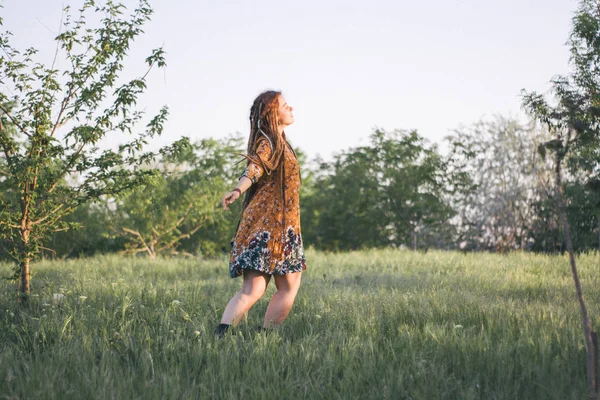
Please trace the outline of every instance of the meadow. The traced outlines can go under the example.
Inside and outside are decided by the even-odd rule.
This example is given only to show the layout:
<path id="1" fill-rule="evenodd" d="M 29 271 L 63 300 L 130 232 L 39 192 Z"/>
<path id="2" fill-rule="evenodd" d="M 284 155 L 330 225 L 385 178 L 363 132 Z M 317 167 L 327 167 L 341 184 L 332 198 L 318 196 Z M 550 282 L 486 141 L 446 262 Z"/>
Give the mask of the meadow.
<path id="1" fill-rule="evenodd" d="M 228 277 L 226 257 L 214 260 L 184 259 L 154 260 L 108 256 L 62 261 L 42 261 L 35 264 L 30 304 L 25 307 L 16 304 L 14 282 L 0 281 L 0 399 L 445 399 L 583 399 L 586 392 L 585 353 L 580 314 L 566 256 L 524 254 L 467 254 L 432 251 L 424 253 L 388 249 L 335 254 L 307 251 L 308 266 L 294 307 L 286 323 L 275 331 L 258 332 L 274 284 L 232 334 L 218 340 L 213 333 L 228 299 L 238 290 L 241 280 Z M 578 257 L 584 292 L 594 322 L 600 314 L 600 284 L 599 256 L 591 254 Z M 10 275 L 10 265 L 1 265 L 0 276 Z"/>

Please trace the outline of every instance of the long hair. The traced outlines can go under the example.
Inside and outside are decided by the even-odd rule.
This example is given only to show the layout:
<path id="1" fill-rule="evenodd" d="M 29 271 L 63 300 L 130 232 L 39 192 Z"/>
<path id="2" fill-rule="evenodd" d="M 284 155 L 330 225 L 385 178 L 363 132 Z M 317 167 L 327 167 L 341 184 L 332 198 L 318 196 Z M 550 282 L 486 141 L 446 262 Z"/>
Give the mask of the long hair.
<path id="1" fill-rule="evenodd" d="M 260 165 L 264 170 L 264 174 L 270 175 L 275 174 L 275 178 L 283 194 L 283 170 L 280 166 L 282 162 L 285 148 L 285 140 L 278 132 L 278 126 L 279 116 L 278 112 L 279 106 L 278 99 L 282 92 L 269 90 L 260 94 L 254 101 L 250 111 L 250 133 L 245 157 L 247 160 L 247 165 L 254 163 Z M 256 152 L 260 138 L 268 140 L 271 146 L 272 152 L 269 159 L 264 160 L 259 157 Z M 254 195 L 256 188 L 253 184 L 246 193 L 242 209 L 244 210 Z"/>

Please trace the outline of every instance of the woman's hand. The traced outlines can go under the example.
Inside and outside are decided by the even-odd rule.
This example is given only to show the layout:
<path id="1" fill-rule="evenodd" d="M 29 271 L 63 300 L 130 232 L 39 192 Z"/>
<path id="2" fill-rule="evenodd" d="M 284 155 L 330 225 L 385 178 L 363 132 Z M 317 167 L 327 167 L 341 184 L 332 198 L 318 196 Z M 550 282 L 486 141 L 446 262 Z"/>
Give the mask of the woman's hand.
<path id="1" fill-rule="evenodd" d="M 232 203 L 240 197 L 240 194 L 236 191 L 231 191 L 223 196 L 222 201 L 223 208 L 228 211 L 228 205 Z"/>

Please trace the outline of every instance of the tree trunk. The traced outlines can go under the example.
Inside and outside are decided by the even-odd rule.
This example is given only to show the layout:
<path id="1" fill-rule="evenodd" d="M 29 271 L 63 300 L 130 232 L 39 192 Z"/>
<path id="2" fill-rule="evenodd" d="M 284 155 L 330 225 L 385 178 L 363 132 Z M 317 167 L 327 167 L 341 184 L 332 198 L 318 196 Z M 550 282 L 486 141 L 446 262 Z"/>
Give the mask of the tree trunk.
<path id="1" fill-rule="evenodd" d="M 413 251 L 416 251 L 417 249 L 417 234 L 416 227 L 417 226 L 413 227 Z"/>
<path id="2" fill-rule="evenodd" d="M 597 373 L 597 351 L 594 338 L 595 334 L 592 329 L 582 291 L 575 260 L 572 240 L 569 225 L 567 219 L 562 190 L 561 165 L 562 160 L 557 153 L 556 159 L 555 172 L 556 194 L 556 200 L 560 222 L 562 226 L 565 244 L 568 252 L 573 278 L 582 315 L 582 321 L 585 339 L 586 347 L 588 382 L 589 398 L 595 400 L 597 399 L 598 388 Z"/>
<path id="3" fill-rule="evenodd" d="M 21 250 L 21 258 L 19 264 L 20 270 L 20 274 L 18 286 L 18 293 L 19 301 L 24 303 L 28 300 L 30 293 L 30 267 L 31 255 L 29 245 L 30 247 L 30 224 L 25 214 L 21 221 L 20 233 L 22 245 Z M 26 207 L 25 210 L 24 215 L 26 212 Z"/>
<path id="4" fill-rule="evenodd" d="M 155 247 L 154 243 L 151 243 L 151 244 L 147 246 L 147 251 L 149 255 L 150 259 L 154 260 L 155 258 L 156 260 L 156 254 Z"/>
<path id="5" fill-rule="evenodd" d="M 598 215 L 597 217 L 597 221 L 598 237 L 598 249 L 600 252 L 600 215 Z"/>
<path id="6" fill-rule="evenodd" d="M 20 271 L 21 271 L 18 288 L 19 299 L 24 302 L 28 300 L 30 293 L 30 258 L 26 257 L 20 264 Z"/>

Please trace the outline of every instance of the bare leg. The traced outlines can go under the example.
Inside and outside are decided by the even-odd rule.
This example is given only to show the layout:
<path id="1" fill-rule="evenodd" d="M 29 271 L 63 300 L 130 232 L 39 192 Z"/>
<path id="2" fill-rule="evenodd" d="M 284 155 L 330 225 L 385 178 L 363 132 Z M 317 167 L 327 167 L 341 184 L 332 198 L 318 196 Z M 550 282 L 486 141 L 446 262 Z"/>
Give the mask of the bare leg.
<path id="1" fill-rule="evenodd" d="M 301 282 L 301 272 L 300 272 L 283 275 L 275 275 L 274 277 L 277 290 L 270 301 L 264 317 L 264 327 L 268 327 L 282 324 L 287 317 L 292 307 Z"/>
<path id="2" fill-rule="evenodd" d="M 248 271 L 244 271 L 242 287 L 227 305 L 221 320 L 221 324 L 226 324 L 237 325 L 239 322 L 249 310 L 264 294 L 270 279 L 270 275 L 261 272 L 249 270 Z"/>

